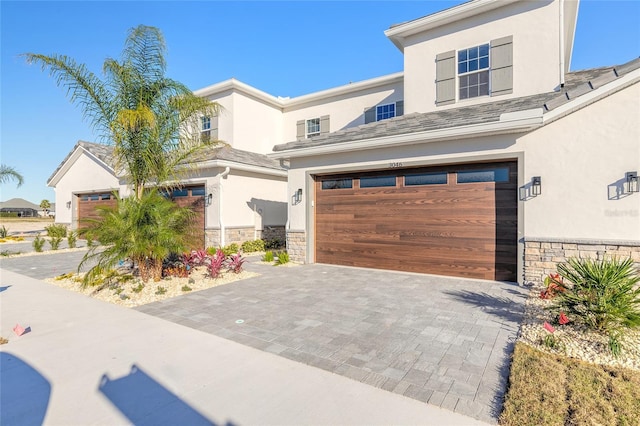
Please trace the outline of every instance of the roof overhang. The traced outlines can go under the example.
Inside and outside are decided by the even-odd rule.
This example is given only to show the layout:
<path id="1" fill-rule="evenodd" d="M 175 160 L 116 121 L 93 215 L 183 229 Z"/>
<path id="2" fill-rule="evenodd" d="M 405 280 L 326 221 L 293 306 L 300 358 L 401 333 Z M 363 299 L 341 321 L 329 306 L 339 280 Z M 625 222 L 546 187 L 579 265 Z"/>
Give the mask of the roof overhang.
<path id="1" fill-rule="evenodd" d="M 397 135 L 366 139 L 287 150 L 267 154 L 270 158 L 279 159 L 285 159 L 338 153 L 359 151 L 443 141 L 464 139 L 468 138 L 530 131 L 542 125 L 543 121 L 543 108 L 537 108 L 530 110 L 502 114 L 498 121 L 447 128 L 408 133 Z"/>
<path id="2" fill-rule="evenodd" d="M 285 170 L 278 170 L 266 167 L 245 164 L 226 160 L 209 160 L 196 163 L 198 168 L 226 168 L 228 167 L 233 170 L 237 170 L 279 177 L 287 177 L 289 173 Z"/>
<path id="3" fill-rule="evenodd" d="M 399 50 L 403 51 L 404 47 L 404 41 L 407 37 L 467 18 L 513 3 L 520 0 L 473 0 L 430 15 L 397 25 L 388 29 L 383 33 L 394 43 Z"/>
<path id="4" fill-rule="evenodd" d="M 238 80 L 233 78 L 192 92 L 197 96 L 205 97 L 223 93 L 227 91 L 234 91 L 257 99 L 275 108 L 282 110 L 288 108 L 301 106 L 308 103 L 322 101 L 334 97 L 391 84 L 403 82 L 404 73 L 401 72 L 383 76 L 344 85 L 292 98 L 276 97 Z"/>
<path id="5" fill-rule="evenodd" d="M 112 174 L 117 178 L 114 169 L 109 165 L 80 145 L 77 145 L 73 151 L 65 161 L 63 165 L 53 174 L 47 182 L 47 187 L 55 187 L 60 180 L 83 154 L 87 155 L 90 158 Z"/>

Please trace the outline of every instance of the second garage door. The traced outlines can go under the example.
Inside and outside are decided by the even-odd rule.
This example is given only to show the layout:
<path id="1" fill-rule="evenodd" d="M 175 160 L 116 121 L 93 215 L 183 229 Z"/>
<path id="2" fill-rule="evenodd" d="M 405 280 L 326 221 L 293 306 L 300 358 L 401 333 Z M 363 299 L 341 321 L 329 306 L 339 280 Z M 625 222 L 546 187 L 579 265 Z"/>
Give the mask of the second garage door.
<path id="1" fill-rule="evenodd" d="M 515 162 L 509 162 L 419 169 L 409 169 L 316 177 L 315 230 L 315 244 L 316 262 L 324 263 L 496 280 L 515 281 L 517 264 L 517 170 Z"/>

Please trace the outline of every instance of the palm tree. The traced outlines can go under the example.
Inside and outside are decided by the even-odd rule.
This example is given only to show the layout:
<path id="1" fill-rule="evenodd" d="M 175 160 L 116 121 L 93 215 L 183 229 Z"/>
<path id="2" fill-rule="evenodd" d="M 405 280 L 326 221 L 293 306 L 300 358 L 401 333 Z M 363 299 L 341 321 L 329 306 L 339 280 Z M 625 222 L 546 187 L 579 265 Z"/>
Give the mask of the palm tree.
<path id="1" fill-rule="evenodd" d="M 19 187 L 23 184 L 24 180 L 23 176 L 19 173 L 13 168 L 9 166 L 2 164 L 0 167 L 0 183 L 6 183 L 12 180 L 17 181 L 17 186 Z"/>
<path id="2" fill-rule="evenodd" d="M 169 186 L 191 170 L 185 160 L 211 143 L 200 138 L 200 119 L 218 114 L 221 108 L 217 103 L 196 96 L 183 84 L 166 77 L 165 44 L 162 34 L 157 28 L 141 25 L 130 30 L 119 61 L 108 57 L 103 64 L 104 79 L 99 78 L 85 66 L 64 55 L 48 56 L 30 53 L 24 55 L 29 63 L 38 64 L 55 78 L 57 84 L 65 88 L 71 101 L 80 107 L 85 117 L 106 143 L 114 146 L 115 166 L 119 174 L 125 177 L 132 190 L 132 198 L 118 198 L 118 206 L 116 210 L 99 209 L 99 220 L 93 220 L 81 232 L 92 240 L 96 239 L 106 246 L 100 249 L 93 248 L 85 255 L 79 268 L 89 259 L 97 264 L 87 273 L 85 283 L 89 283 L 108 268 L 114 267 L 121 259 L 130 258 L 137 265 L 143 280 L 160 278 L 163 259 L 171 252 L 182 252 L 188 247 L 188 235 L 184 225 L 191 212 L 164 199 L 154 190 L 145 190 L 149 186 L 161 185 Z"/>
<path id="3" fill-rule="evenodd" d="M 46 216 L 51 206 L 49 201 L 47 199 L 43 199 L 40 204 L 39 207 L 44 210 L 45 216 Z"/>
<path id="4" fill-rule="evenodd" d="M 200 138 L 199 119 L 204 116 L 212 116 L 219 113 L 220 107 L 217 103 L 196 96 L 183 84 L 166 77 L 165 42 L 160 30 L 154 27 L 141 25 L 130 30 L 120 60 L 107 58 L 103 65 L 104 80 L 100 79 L 83 64 L 79 64 L 70 57 L 62 55 L 48 56 L 30 53 L 24 55 L 29 63 L 38 64 L 55 78 L 58 85 L 66 88 L 71 101 L 80 107 L 85 117 L 105 142 L 114 146 L 116 169 L 126 177 L 136 197 L 141 200 L 145 186 L 170 181 L 178 181 L 183 174 L 190 172 L 185 159 L 209 143 Z"/>

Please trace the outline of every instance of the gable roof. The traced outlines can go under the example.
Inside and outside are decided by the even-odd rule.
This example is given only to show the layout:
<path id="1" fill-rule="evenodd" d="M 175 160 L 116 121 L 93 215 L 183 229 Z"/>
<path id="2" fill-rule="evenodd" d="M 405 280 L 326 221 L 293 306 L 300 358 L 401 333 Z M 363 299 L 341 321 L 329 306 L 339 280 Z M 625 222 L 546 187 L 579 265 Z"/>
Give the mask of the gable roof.
<path id="1" fill-rule="evenodd" d="M 511 120 L 523 120 L 523 129 L 536 123 L 533 118 L 540 117 L 593 91 L 617 80 L 640 68 L 640 60 L 638 58 L 619 66 L 597 68 L 569 73 L 566 76 L 564 88 L 559 92 L 552 92 L 473 105 L 425 113 L 414 113 L 346 129 L 308 139 L 277 145 L 272 149 L 276 152 L 269 155 L 273 158 L 288 158 L 285 152 L 295 155 L 293 151 L 316 147 L 332 146 L 336 150 L 341 143 L 367 141 L 375 139 L 415 133 L 429 132 L 466 127 L 473 131 L 473 126 L 479 125 L 505 123 Z"/>
<path id="2" fill-rule="evenodd" d="M 206 162 L 220 160 L 228 162 L 230 166 L 237 164 L 242 164 L 255 167 L 275 170 L 279 172 L 285 172 L 287 169 L 280 165 L 280 162 L 265 155 L 233 148 L 227 145 L 209 147 L 198 153 L 193 157 L 192 161 L 197 162 Z M 78 141 L 74 147 L 56 169 L 46 183 L 50 186 L 55 176 L 61 171 L 68 161 L 78 152 L 83 151 L 88 153 L 93 156 L 106 165 L 115 177 L 115 160 L 113 154 L 114 146 L 84 141 Z"/>
<path id="3" fill-rule="evenodd" d="M 0 209 L 6 208 L 23 209 L 27 209 L 40 210 L 40 206 L 21 198 L 13 198 L 11 199 L 0 203 Z"/>

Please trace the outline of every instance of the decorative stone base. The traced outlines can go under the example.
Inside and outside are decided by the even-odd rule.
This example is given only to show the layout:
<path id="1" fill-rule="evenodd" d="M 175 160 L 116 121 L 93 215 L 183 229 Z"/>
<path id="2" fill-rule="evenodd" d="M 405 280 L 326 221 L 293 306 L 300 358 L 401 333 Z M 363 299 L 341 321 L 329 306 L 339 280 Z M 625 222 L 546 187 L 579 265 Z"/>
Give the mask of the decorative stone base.
<path id="1" fill-rule="evenodd" d="M 548 274 L 557 272 L 557 265 L 565 262 L 570 258 L 602 260 L 613 258 L 623 259 L 630 258 L 634 260 L 636 268 L 640 269 L 640 242 L 593 241 L 577 240 L 569 241 L 565 240 L 559 241 L 527 239 L 525 243 L 524 268 L 524 277 L 525 283 L 541 283 Z"/>
<path id="2" fill-rule="evenodd" d="M 206 248 L 213 247 L 219 247 L 220 245 L 220 230 L 218 229 L 206 229 L 205 232 L 205 246 Z"/>
<path id="3" fill-rule="evenodd" d="M 255 227 L 251 226 L 252 227 L 229 227 L 225 228 L 225 245 L 229 245 L 233 243 L 240 245 L 246 241 L 253 241 L 256 237 Z"/>
<path id="4" fill-rule="evenodd" d="M 291 261 L 299 263 L 305 263 L 306 259 L 306 233 L 303 231 L 297 231 L 289 230 L 286 235 L 286 243 L 287 251 L 289 255 Z"/>
<path id="5" fill-rule="evenodd" d="M 272 240 L 276 239 L 285 242 L 286 240 L 286 233 L 285 226 L 266 226 L 263 230 L 258 232 L 258 237 L 267 240 Z"/>

